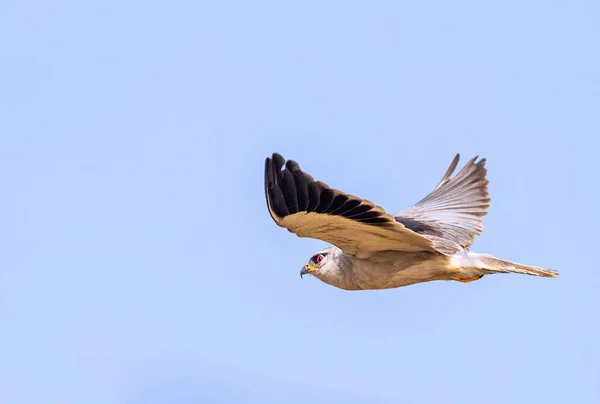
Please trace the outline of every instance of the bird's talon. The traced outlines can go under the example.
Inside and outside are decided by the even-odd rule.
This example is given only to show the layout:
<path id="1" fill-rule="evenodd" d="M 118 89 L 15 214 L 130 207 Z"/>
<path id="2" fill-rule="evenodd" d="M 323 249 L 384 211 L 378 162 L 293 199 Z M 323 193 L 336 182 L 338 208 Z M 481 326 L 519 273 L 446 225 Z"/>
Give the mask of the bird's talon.
<path id="1" fill-rule="evenodd" d="M 481 279 L 483 276 L 482 274 L 481 276 L 471 277 L 473 278 L 468 278 L 464 279 L 464 278 L 453 277 L 454 280 L 459 282 L 466 283 L 467 283 Z"/>

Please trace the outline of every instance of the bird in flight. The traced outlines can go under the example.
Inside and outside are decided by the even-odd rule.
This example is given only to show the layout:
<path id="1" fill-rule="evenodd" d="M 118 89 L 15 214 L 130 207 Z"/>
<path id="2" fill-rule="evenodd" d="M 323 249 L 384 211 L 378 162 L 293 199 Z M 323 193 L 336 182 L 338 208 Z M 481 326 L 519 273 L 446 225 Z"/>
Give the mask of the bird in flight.
<path id="1" fill-rule="evenodd" d="M 320 239 L 333 245 L 314 254 L 302 268 L 300 275 L 310 274 L 329 285 L 346 290 L 370 290 L 396 288 L 436 280 L 451 280 L 468 283 L 494 273 L 515 273 L 554 278 L 559 274 L 552 270 L 503 260 L 487 254 L 473 253 L 469 248 L 475 237 L 483 233 L 482 217 L 486 215 L 490 200 L 484 159 L 473 158 L 451 179 L 461 156 L 457 154 L 439 183 L 428 195 L 411 207 L 393 215 L 369 201 L 332 188 L 303 171 L 294 160 L 285 160 L 278 152 L 265 160 L 265 193 L 268 210 L 275 223 L 300 237 Z"/>

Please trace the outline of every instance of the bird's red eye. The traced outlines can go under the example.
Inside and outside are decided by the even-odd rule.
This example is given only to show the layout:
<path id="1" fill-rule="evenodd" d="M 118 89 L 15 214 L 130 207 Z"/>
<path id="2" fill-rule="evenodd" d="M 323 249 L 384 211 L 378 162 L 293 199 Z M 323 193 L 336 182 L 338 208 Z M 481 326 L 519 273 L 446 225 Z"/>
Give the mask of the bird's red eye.
<path id="1" fill-rule="evenodd" d="M 323 261 L 323 256 L 320 254 L 319 254 L 315 256 L 315 259 L 314 259 L 317 264 L 321 263 L 322 259 Z"/>

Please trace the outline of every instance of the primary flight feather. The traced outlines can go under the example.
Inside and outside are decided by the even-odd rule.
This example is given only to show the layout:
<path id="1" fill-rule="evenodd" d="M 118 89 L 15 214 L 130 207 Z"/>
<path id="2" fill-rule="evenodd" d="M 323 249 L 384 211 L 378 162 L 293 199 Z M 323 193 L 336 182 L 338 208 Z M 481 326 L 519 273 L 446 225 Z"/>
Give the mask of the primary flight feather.
<path id="1" fill-rule="evenodd" d="M 310 274 L 330 285 L 348 290 L 387 289 L 436 280 L 453 280 L 461 282 L 471 282 L 489 274 L 508 272 L 547 277 L 555 277 L 559 274 L 553 270 L 501 260 L 490 255 L 471 252 L 469 248 L 475 237 L 483 232 L 482 216 L 486 216 L 490 201 L 487 186 L 485 159 L 477 161 L 477 157 L 470 159 L 455 177 L 451 177 L 461 157 L 457 154 L 439 183 L 427 196 L 413 206 L 393 215 L 369 201 L 332 188 L 301 170 L 294 160 L 287 160 L 275 152 L 265 163 L 265 193 L 268 210 L 274 222 L 301 237 L 310 237 L 328 242 L 333 245 L 313 255 L 301 271 L 301 275 Z"/>

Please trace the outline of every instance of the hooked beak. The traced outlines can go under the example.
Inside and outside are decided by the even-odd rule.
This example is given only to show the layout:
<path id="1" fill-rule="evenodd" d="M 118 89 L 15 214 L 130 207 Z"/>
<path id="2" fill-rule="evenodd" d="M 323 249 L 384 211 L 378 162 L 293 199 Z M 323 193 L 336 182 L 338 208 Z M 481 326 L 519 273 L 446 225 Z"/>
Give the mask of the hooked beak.
<path id="1" fill-rule="evenodd" d="M 316 269 L 312 266 L 308 264 L 306 264 L 302 269 L 300 273 L 301 278 L 303 278 L 303 275 L 307 274 L 315 270 Z"/>

